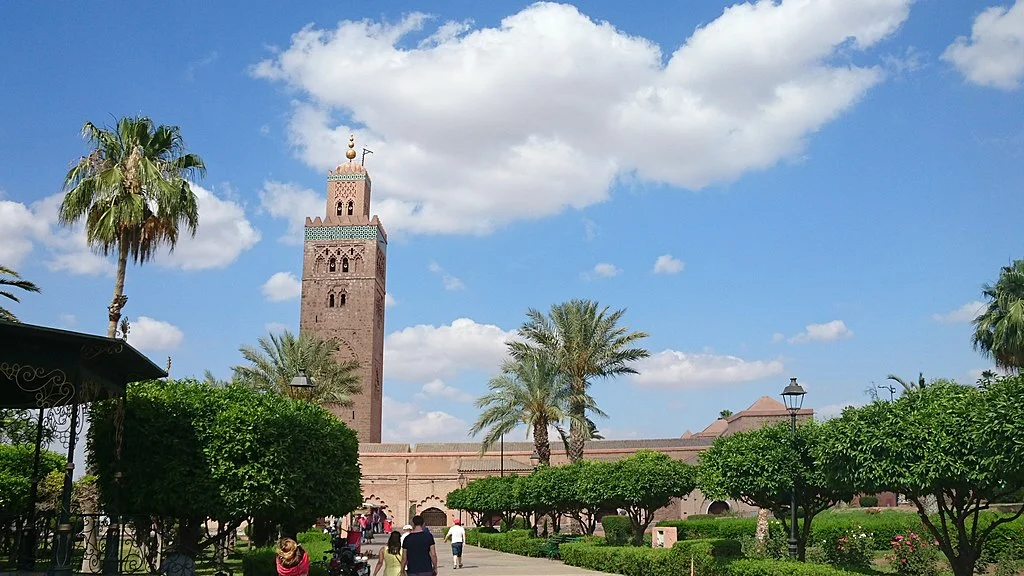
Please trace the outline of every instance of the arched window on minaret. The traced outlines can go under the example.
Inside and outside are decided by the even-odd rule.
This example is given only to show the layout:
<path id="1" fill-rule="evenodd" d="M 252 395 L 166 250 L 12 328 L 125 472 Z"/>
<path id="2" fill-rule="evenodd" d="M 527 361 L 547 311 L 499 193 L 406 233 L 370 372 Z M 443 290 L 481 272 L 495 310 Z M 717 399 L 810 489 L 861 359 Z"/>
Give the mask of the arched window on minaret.
<path id="1" fill-rule="evenodd" d="M 348 216 L 352 216 L 354 212 L 354 202 L 350 199 L 347 205 L 347 214 Z M 340 211 L 339 214 L 340 216 Z"/>
<path id="2" fill-rule="evenodd" d="M 332 257 L 329 261 L 329 265 L 328 266 L 329 272 L 335 272 L 336 270 L 336 259 Z"/>
<path id="3" fill-rule="evenodd" d="M 330 308 L 334 308 L 335 306 L 335 296 L 333 293 L 329 294 L 328 303 L 328 307 Z"/>
<path id="4" fill-rule="evenodd" d="M 345 293 L 341 293 L 340 296 L 340 306 L 345 306 L 347 300 L 347 296 Z"/>
<path id="5" fill-rule="evenodd" d="M 342 272 L 345 273 L 349 272 L 349 261 L 347 257 L 342 258 Z"/>
<path id="6" fill-rule="evenodd" d="M 342 216 L 343 212 L 343 203 L 340 201 L 338 201 L 336 207 L 336 215 L 338 216 Z"/>

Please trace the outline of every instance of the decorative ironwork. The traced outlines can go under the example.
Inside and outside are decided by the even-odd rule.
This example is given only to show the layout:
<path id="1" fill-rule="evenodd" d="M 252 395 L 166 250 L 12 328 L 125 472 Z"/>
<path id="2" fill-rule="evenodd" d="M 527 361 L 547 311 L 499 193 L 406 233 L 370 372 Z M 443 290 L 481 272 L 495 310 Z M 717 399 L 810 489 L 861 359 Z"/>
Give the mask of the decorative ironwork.
<path id="1" fill-rule="evenodd" d="M 121 354 L 124 349 L 124 341 L 118 341 L 110 342 L 106 341 L 101 343 L 95 343 L 91 342 L 83 344 L 81 350 L 81 355 L 83 359 L 90 360 L 102 355 L 112 355 Z"/>
<path id="2" fill-rule="evenodd" d="M 79 438 L 83 425 L 85 410 L 85 405 L 67 404 L 47 410 L 45 416 L 45 427 L 53 432 L 53 440 L 59 442 L 65 449 L 69 448 L 72 438 Z M 79 410 L 79 416 L 72 419 L 72 413 Z"/>
<path id="3" fill-rule="evenodd" d="M 34 396 L 36 408 L 47 408 L 69 402 L 74 397 L 75 387 L 63 370 L 17 363 L 0 362 L 0 374 L 10 381 L 14 382 L 19 389 Z"/>

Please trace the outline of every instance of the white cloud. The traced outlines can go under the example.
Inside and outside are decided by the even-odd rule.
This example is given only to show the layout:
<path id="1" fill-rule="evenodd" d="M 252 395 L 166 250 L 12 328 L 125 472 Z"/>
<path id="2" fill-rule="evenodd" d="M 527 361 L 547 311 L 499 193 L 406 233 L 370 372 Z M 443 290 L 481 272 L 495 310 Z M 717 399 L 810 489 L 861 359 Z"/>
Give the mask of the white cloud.
<path id="1" fill-rule="evenodd" d="M 587 241 L 593 241 L 597 236 L 599 228 L 596 222 L 588 218 L 583 218 L 584 232 L 584 236 Z"/>
<path id="2" fill-rule="evenodd" d="M 277 322 L 270 322 L 266 324 L 265 323 L 264 328 L 266 332 L 278 335 L 282 333 L 286 330 L 290 330 L 293 334 L 296 333 L 288 324 Z"/>
<path id="3" fill-rule="evenodd" d="M 5 200 L 0 200 L 0 262 L 9 267 L 15 268 L 21 263 L 22 259 L 32 252 L 34 240 L 38 240 L 48 235 L 49 229 L 47 222 L 41 219 L 38 214 L 21 203 Z"/>
<path id="4" fill-rule="evenodd" d="M 940 314 L 933 314 L 932 319 L 937 322 L 941 323 L 952 324 L 967 323 L 971 322 L 985 311 L 988 303 L 981 301 L 971 301 L 954 310 Z"/>
<path id="5" fill-rule="evenodd" d="M 220 198 L 211 192 L 195 184 L 190 185 L 197 198 L 199 218 L 199 224 L 195 237 L 190 236 L 184 229 L 180 234 L 178 242 L 173 252 L 159 256 L 157 260 L 160 264 L 185 270 L 197 270 L 223 268 L 233 263 L 245 251 L 253 247 L 261 238 L 260 232 L 249 222 L 241 205 L 233 201 Z"/>
<path id="6" fill-rule="evenodd" d="M 130 318 L 130 327 L 127 341 L 134 347 L 143 350 L 171 350 L 177 348 L 184 338 L 183 332 L 177 327 L 167 322 L 158 320 L 145 316 L 140 316 L 132 320 Z"/>
<path id="7" fill-rule="evenodd" d="M 685 264 L 681 261 L 668 254 L 657 257 L 653 269 L 654 274 L 675 274 L 683 270 Z"/>
<path id="8" fill-rule="evenodd" d="M 666 349 L 638 362 L 635 366 L 639 373 L 630 377 L 633 383 L 642 386 L 689 389 L 751 381 L 780 374 L 785 368 L 780 360 L 752 361 L 733 356 L 707 353 L 688 353 Z"/>
<path id="9" fill-rule="evenodd" d="M 326 214 L 326 202 L 325 197 L 308 188 L 304 188 L 296 184 L 271 181 L 266 181 L 259 195 L 262 208 L 273 217 L 283 219 L 287 221 L 287 232 L 278 239 L 282 242 L 288 244 L 301 245 L 304 239 L 304 229 L 306 216 L 312 218 L 319 216 L 323 218 Z"/>
<path id="10" fill-rule="evenodd" d="M 452 415 L 442 411 L 423 411 L 413 404 L 401 402 L 385 395 L 382 402 L 382 418 L 383 422 L 382 439 L 386 442 L 402 442 L 415 443 L 429 441 L 454 440 L 466 440 L 468 427 L 466 422 Z"/>
<path id="11" fill-rule="evenodd" d="M 389 293 L 385 294 L 385 307 L 387 308 L 395 306 L 397 303 L 396 299 Z"/>
<path id="12" fill-rule="evenodd" d="M 808 137 L 850 108 L 885 76 L 878 64 L 854 65 L 844 55 L 872 47 L 895 32 L 908 15 L 912 0 L 817 0 L 780 0 L 735 5 L 685 39 L 681 34 L 669 43 L 679 48 L 669 54 L 645 38 L 631 36 L 606 22 L 595 22 L 570 5 L 539 2 L 503 19 L 498 27 L 470 29 L 459 21 L 423 31 L 430 18 L 414 12 L 398 22 L 342 21 L 335 29 L 304 28 L 293 35 L 290 46 L 252 67 L 253 76 L 290 86 L 297 96 L 287 133 L 301 160 L 322 171 L 335 166 L 351 132 L 375 150 L 376 210 L 391 229 L 425 233 L 487 233 L 512 221 L 539 218 L 605 201 L 617 177 L 635 178 L 693 189 L 731 180 L 800 154 Z M 418 46 L 409 37 L 426 34 L 431 40 Z"/>
<path id="13" fill-rule="evenodd" d="M 442 282 L 443 288 L 447 291 L 456 291 L 465 289 L 464 283 L 457 277 L 450 274 L 436 262 L 432 261 L 428 264 L 429 271 L 442 277 Z"/>
<path id="14" fill-rule="evenodd" d="M 818 324 L 809 324 L 805 327 L 805 331 L 798 333 L 787 340 L 792 344 L 813 342 L 817 341 L 826 342 L 850 338 L 854 336 L 854 332 L 848 328 L 842 320 L 834 320 L 829 322 Z"/>
<path id="15" fill-rule="evenodd" d="M 778 343 L 783 342 L 786 338 L 784 334 L 778 332 L 773 334 L 771 339 L 772 343 Z"/>
<path id="16" fill-rule="evenodd" d="M 30 204 L 30 211 L 46 225 L 45 232 L 35 238 L 47 251 L 50 258 L 43 260 L 45 266 L 51 271 L 85 275 L 112 275 L 115 270 L 115 265 L 111 260 L 93 251 L 87 243 L 84 226 L 81 222 L 70 227 L 64 227 L 58 224 L 58 210 L 63 197 L 63 193 L 57 193 Z"/>
<path id="17" fill-rule="evenodd" d="M 955 66 L 968 81 L 977 85 L 1009 90 L 1020 88 L 1024 79 L 1024 0 L 1018 0 L 1011 6 L 992 6 L 980 13 L 974 20 L 970 38 L 960 36 L 943 53 L 942 58 Z"/>
<path id="18" fill-rule="evenodd" d="M 848 407 L 860 407 L 864 405 L 864 402 L 849 401 L 849 402 L 825 405 L 814 409 L 814 415 L 816 420 L 823 421 L 835 418 L 841 415 L 843 410 Z"/>
<path id="19" fill-rule="evenodd" d="M 469 318 L 458 318 L 449 325 L 438 326 L 428 325 L 411 326 L 389 334 L 385 341 L 385 378 L 412 382 L 426 382 L 436 379 L 450 378 L 463 369 L 497 371 L 507 354 L 506 341 L 516 336 L 514 331 L 506 332 L 496 325 L 480 324 Z"/>
<path id="20" fill-rule="evenodd" d="M 68 313 L 64 313 L 59 315 L 59 325 L 64 328 L 69 329 L 75 326 L 78 322 L 77 317 L 73 314 Z"/>
<path id="21" fill-rule="evenodd" d="M 464 391 L 446 384 L 440 379 L 433 379 L 424 384 L 420 392 L 416 394 L 416 399 L 423 400 L 436 399 L 440 398 L 462 403 L 467 403 L 475 401 L 475 397 Z"/>
<path id="22" fill-rule="evenodd" d="M 584 277 L 588 279 L 597 278 L 609 278 L 617 276 L 623 273 L 621 269 L 610 263 L 597 263 L 590 272 L 584 274 Z"/>
<path id="23" fill-rule="evenodd" d="M 300 298 L 302 287 L 301 282 L 295 275 L 290 272 L 278 272 L 274 274 L 262 285 L 261 290 L 265 298 L 271 302 L 277 302 L 290 300 Z"/>

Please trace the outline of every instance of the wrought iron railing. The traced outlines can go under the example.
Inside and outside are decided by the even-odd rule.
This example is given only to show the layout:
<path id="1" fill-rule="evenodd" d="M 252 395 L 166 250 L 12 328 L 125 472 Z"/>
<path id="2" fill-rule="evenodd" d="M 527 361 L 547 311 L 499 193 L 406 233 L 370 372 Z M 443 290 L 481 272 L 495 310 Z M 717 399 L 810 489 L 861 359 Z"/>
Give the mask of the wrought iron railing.
<path id="1" fill-rule="evenodd" d="M 75 574 L 111 574 L 115 575 L 162 574 L 169 576 L 192 576 L 196 573 L 229 576 L 234 572 L 227 559 L 235 544 L 233 531 L 193 555 L 183 553 L 167 534 L 166 527 L 174 522 L 161 523 L 159 519 L 130 520 L 125 516 L 120 523 L 102 514 L 75 514 L 70 516 L 68 525 L 58 525 L 57 513 L 39 513 L 35 517 L 34 525 L 30 526 L 26 516 L 0 516 L 0 573 Z M 64 546 L 61 538 L 68 538 Z"/>

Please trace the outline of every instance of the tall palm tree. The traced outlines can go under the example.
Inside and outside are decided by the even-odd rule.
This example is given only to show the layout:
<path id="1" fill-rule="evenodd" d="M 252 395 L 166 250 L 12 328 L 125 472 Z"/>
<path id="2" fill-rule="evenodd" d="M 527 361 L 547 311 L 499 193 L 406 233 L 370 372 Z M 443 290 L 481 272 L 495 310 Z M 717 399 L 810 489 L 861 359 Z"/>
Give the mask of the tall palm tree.
<path id="1" fill-rule="evenodd" d="M 333 339 L 325 340 L 313 335 L 301 334 L 297 337 L 286 329 L 280 336 L 269 334 L 258 339 L 258 347 L 245 345 L 239 349 L 248 365 L 233 367 L 234 380 L 245 386 L 275 392 L 292 397 L 307 399 L 319 405 L 330 404 L 351 405 L 353 396 L 361 391 L 360 379 L 356 372 L 359 366 L 357 361 L 337 361 L 335 355 L 339 349 L 339 343 Z M 289 384 L 302 370 L 316 383 L 309 393 L 293 389 Z"/>
<path id="2" fill-rule="evenodd" d="M 1016 260 L 1009 266 L 1003 267 L 996 283 L 983 286 L 983 294 L 989 301 L 982 314 L 973 320 L 975 331 L 972 337 L 973 347 L 985 356 L 993 359 L 997 367 L 1014 372 L 1019 372 L 1024 365 L 1024 260 Z"/>
<path id="3" fill-rule="evenodd" d="M 194 237 L 198 224 L 197 200 L 188 180 L 205 175 L 205 164 L 199 156 L 186 152 L 179 128 L 175 126 L 157 126 L 147 117 L 123 117 L 111 128 L 99 128 L 89 121 L 83 126 L 82 135 L 95 148 L 75 164 L 66 175 L 64 185 L 66 193 L 59 210 L 59 221 L 67 226 L 84 219 L 88 244 L 104 255 L 117 253 L 117 267 L 114 292 L 108 311 L 108 337 L 116 336 L 118 321 L 127 298 L 124 294 L 125 272 L 128 260 L 141 264 L 152 258 L 159 246 L 167 245 L 172 251 L 179 237 L 179 229 L 183 224 Z"/>
<path id="4" fill-rule="evenodd" d="M 527 320 L 518 331 L 523 340 L 510 342 L 509 347 L 514 359 L 522 359 L 541 351 L 550 354 L 570 391 L 568 411 L 570 416 L 569 455 L 571 463 L 583 459 L 584 444 L 596 431 L 592 424 L 585 424 L 588 408 L 585 403 L 591 381 L 620 375 L 637 373 L 632 363 L 650 355 L 646 349 L 633 346 L 648 335 L 642 331 L 630 332 L 628 328 L 618 325 L 626 310 L 610 312 L 608 307 L 602 307 L 595 301 L 576 299 L 553 305 L 546 316 L 535 308 L 527 311 Z"/>
<path id="5" fill-rule="evenodd" d="M 0 264 L 0 295 L 15 302 L 20 302 L 19 298 L 11 291 L 6 288 L 9 287 L 17 288 L 29 292 L 40 292 L 40 288 L 33 283 L 29 281 L 21 279 L 20 275 L 14 270 Z M 0 321 L 14 322 L 18 322 L 16 315 L 0 305 Z"/>
<path id="6" fill-rule="evenodd" d="M 911 380 L 906 380 L 894 374 L 888 374 L 886 379 L 897 383 L 901 385 L 905 392 L 911 392 L 917 390 L 926 388 L 926 382 L 923 373 L 919 373 L 917 381 Z"/>
<path id="7" fill-rule="evenodd" d="M 488 384 L 490 392 L 476 401 L 476 407 L 483 410 L 470 431 L 471 435 L 475 436 L 487 430 L 480 449 L 484 452 L 504 436 L 521 424 L 526 426 L 528 435 L 532 435 L 536 452 L 542 465 L 549 465 L 551 453 L 549 438 L 549 427 L 554 426 L 562 434 L 561 422 L 571 418 L 567 410 L 571 393 L 549 354 L 533 354 L 525 358 L 507 361 L 502 368 L 502 373 L 492 378 Z M 582 401 L 597 414 L 602 414 L 589 396 Z"/>

